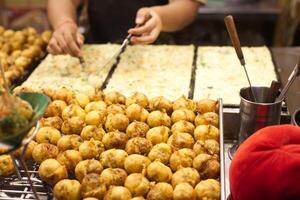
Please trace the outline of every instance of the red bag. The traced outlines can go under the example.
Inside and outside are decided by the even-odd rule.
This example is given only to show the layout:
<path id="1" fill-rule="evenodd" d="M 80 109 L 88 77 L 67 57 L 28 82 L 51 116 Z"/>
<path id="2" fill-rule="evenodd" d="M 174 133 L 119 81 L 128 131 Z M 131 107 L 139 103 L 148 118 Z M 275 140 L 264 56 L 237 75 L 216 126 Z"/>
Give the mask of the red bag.
<path id="1" fill-rule="evenodd" d="M 230 168 L 230 187 L 232 198 L 232 200 L 300 200 L 300 128 L 292 125 L 282 125 L 278 126 L 271 126 L 258 131 L 241 144 L 232 161 Z"/>

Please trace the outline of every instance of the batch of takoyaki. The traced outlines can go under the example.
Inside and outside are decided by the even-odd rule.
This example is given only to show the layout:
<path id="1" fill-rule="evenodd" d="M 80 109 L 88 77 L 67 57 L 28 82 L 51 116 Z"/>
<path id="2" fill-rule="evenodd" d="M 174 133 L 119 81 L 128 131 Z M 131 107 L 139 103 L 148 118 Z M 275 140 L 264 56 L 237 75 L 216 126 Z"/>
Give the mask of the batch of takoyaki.
<path id="1" fill-rule="evenodd" d="M 34 28 L 29 27 L 19 31 L 15 31 L 10 29 L 6 29 L 0 25 L 0 60 L 1 64 L 4 69 L 6 78 L 10 84 L 15 80 L 22 76 L 24 72 L 30 65 L 34 60 L 38 60 L 45 54 L 45 50 L 48 43 L 51 37 L 51 31 L 45 31 L 39 35 Z M 0 81 L 0 86 L 2 83 Z"/>
<path id="2" fill-rule="evenodd" d="M 173 102 L 163 97 L 148 99 L 143 93 L 136 93 L 127 98 L 118 92 L 110 92 L 104 95 L 100 90 L 90 96 L 83 94 L 76 94 L 66 89 L 56 91 L 44 90 L 52 99 L 42 121 L 42 127 L 37 134 L 35 140 L 31 142 L 26 155 L 26 159 L 32 159 L 39 164 L 39 175 L 42 180 L 52 186 L 54 196 L 59 200 L 95 199 L 116 200 L 140 200 L 144 199 L 153 200 L 216 200 L 220 198 L 220 185 L 219 180 L 220 172 L 218 114 L 218 102 L 208 99 L 195 102 L 184 97 L 180 98 Z M 10 156 L 0 156 L 0 175 L 5 176 L 14 172 Z"/>

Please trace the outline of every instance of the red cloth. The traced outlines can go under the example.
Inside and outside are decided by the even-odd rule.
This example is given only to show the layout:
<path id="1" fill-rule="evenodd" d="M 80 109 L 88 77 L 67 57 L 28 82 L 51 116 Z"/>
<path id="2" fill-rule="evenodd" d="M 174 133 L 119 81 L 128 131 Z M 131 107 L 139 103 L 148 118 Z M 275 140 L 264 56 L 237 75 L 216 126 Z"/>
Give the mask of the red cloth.
<path id="1" fill-rule="evenodd" d="M 232 198 L 234 200 L 300 200 L 300 128 L 292 125 L 281 125 L 279 126 L 273 126 L 261 129 L 246 140 L 238 149 L 232 161 L 230 168 L 230 187 Z"/>

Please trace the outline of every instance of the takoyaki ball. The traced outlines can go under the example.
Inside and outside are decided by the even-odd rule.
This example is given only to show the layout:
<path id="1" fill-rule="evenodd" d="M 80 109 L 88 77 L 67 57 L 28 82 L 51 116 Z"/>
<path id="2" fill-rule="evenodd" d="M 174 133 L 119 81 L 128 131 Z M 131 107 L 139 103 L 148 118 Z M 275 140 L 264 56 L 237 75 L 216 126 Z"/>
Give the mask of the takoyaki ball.
<path id="1" fill-rule="evenodd" d="M 182 168 L 191 167 L 193 166 L 193 160 L 195 157 L 196 156 L 192 149 L 184 148 L 177 151 L 176 151 L 171 155 L 170 160 L 170 166 L 173 171 L 176 171 Z"/>
<path id="2" fill-rule="evenodd" d="M 114 186 L 110 187 L 110 188 L 105 195 L 104 200 L 131 200 L 132 196 L 129 190 L 126 188 L 122 186 Z"/>
<path id="3" fill-rule="evenodd" d="M 19 69 L 25 69 L 30 63 L 30 59 L 29 59 L 25 57 L 21 56 L 19 57 L 15 60 L 14 65 Z"/>
<path id="4" fill-rule="evenodd" d="M 24 159 L 27 160 L 31 160 L 32 158 L 32 153 L 35 147 L 35 145 L 36 147 L 38 143 L 33 140 L 31 141 L 30 141 L 28 145 L 26 150 Z M 20 148 L 13 153 L 14 157 L 19 158 L 21 155 L 23 151 L 24 147 L 22 147 Z"/>
<path id="5" fill-rule="evenodd" d="M 107 105 L 106 104 L 104 101 L 93 101 L 95 102 L 91 102 L 86 105 L 85 108 L 86 113 L 96 110 L 102 111 L 106 110 Z"/>
<path id="6" fill-rule="evenodd" d="M 26 49 L 27 51 L 24 50 L 22 53 L 22 56 L 26 57 L 30 59 L 35 59 L 40 58 L 41 54 L 42 56 L 42 51 L 40 47 L 41 46 L 39 46 L 35 44 L 33 45 L 32 45 L 27 49 Z M 41 39 L 40 41 L 37 37 L 37 39 L 35 39 L 34 43 L 42 42 L 41 41 Z"/>
<path id="7" fill-rule="evenodd" d="M 136 138 L 131 138 L 126 144 L 126 145 L 125 149 L 128 154 L 135 154 L 148 155 L 152 147 L 152 145 L 150 141 L 149 142 L 146 138 L 138 137 L 134 137 Z"/>
<path id="8" fill-rule="evenodd" d="M 47 31 L 45 31 L 41 34 L 41 38 L 45 44 L 48 44 L 52 36 L 52 35 L 51 31 L 45 30 Z"/>
<path id="9" fill-rule="evenodd" d="M 132 104 L 137 104 L 144 108 L 147 108 L 149 102 L 147 96 L 142 93 L 138 92 L 135 92 L 135 93 L 126 99 L 126 103 L 125 103 L 127 107 L 131 105 Z"/>
<path id="10" fill-rule="evenodd" d="M 106 168 L 124 168 L 124 162 L 126 158 L 128 155 L 124 150 L 120 149 L 112 149 L 105 151 L 101 154 L 100 159 L 102 165 Z"/>
<path id="11" fill-rule="evenodd" d="M 58 141 L 61 137 L 61 135 L 60 131 L 52 127 L 44 127 L 40 128 L 36 135 L 36 142 L 41 143 L 48 143 L 56 145 Z"/>
<path id="12" fill-rule="evenodd" d="M 22 51 L 20 50 L 16 50 L 12 52 L 10 56 L 10 57 L 13 61 L 17 59 L 19 57 L 20 57 Z M 1 54 L 0 57 L 2 58 Z"/>
<path id="13" fill-rule="evenodd" d="M 126 134 L 128 138 L 139 137 L 146 137 L 146 133 L 148 132 L 149 128 L 149 127 L 146 123 L 142 122 L 135 121 L 131 123 L 130 123 L 127 128 L 126 130 Z"/>
<path id="14" fill-rule="evenodd" d="M 150 181 L 161 182 L 170 182 L 172 178 L 172 172 L 170 168 L 162 163 L 158 161 L 155 161 L 148 165 L 147 170 L 147 177 Z"/>
<path id="15" fill-rule="evenodd" d="M 89 99 L 92 101 L 100 101 L 104 100 L 104 94 L 102 90 L 98 88 L 95 88 L 95 90 L 93 92 L 89 94 Z"/>
<path id="16" fill-rule="evenodd" d="M 194 145 L 193 149 L 194 151 L 197 155 L 202 153 L 206 153 L 210 155 L 219 155 L 220 150 L 220 146 L 218 142 L 212 139 L 208 139 L 204 141 L 198 139 Z"/>
<path id="17" fill-rule="evenodd" d="M 195 119 L 196 116 L 194 112 L 190 110 L 186 109 L 178 109 L 180 110 L 176 110 L 172 113 L 171 118 L 172 122 L 175 123 L 181 120 L 183 120 L 188 121 L 193 123 Z"/>
<path id="18" fill-rule="evenodd" d="M 76 95 L 75 93 L 74 103 L 78 105 L 82 108 L 85 108 L 86 105 L 90 103 L 90 100 L 88 95 L 81 93 L 77 93 Z"/>
<path id="19" fill-rule="evenodd" d="M 152 111 L 159 110 L 167 113 L 170 114 L 172 113 L 173 107 L 172 102 L 170 101 L 166 98 L 162 96 L 158 96 L 160 97 L 157 97 L 150 99 L 149 103 L 149 107 L 148 105 L 150 111 Z"/>
<path id="20" fill-rule="evenodd" d="M 37 31 L 32 27 L 28 27 L 27 29 L 29 37 L 30 35 L 35 36 L 37 35 Z"/>
<path id="21" fill-rule="evenodd" d="M 67 135 L 74 134 L 80 135 L 80 134 L 82 130 L 85 126 L 86 125 L 84 119 L 83 121 L 80 117 L 74 116 L 64 121 L 61 128 L 62 133 Z"/>
<path id="22" fill-rule="evenodd" d="M 149 113 L 146 109 L 141 106 L 137 104 L 132 104 L 128 106 L 125 111 L 126 115 L 132 123 L 132 121 L 137 121 L 146 122 L 146 121 L 148 117 Z"/>
<path id="23" fill-rule="evenodd" d="M 58 140 L 57 145 L 57 146 L 60 151 L 64 151 L 73 149 L 75 150 L 79 150 L 79 146 L 83 143 L 83 139 L 80 136 L 76 135 L 64 135 Z"/>
<path id="24" fill-rule="evenodd" d="M 64 108 L 62 112 L 62 116 L 63 120 L 65 120 L 69 119 L 73 117 L 79 117 L 83 120 L 85 120 L 86 112 L 79 106 L 75 104 L 72 104 Z"/>
<path id="25" fill-rule="evenodd" d="M 123 95 L 118 92 L 110 92 L 106 94 L 105 93 L 105 97 L 104 99 L 107 105 L 116 104 L 125 104 L 126 99 L 124 95 Z"/>
<path id="26" fill-rule="evenodd" d="M 173 196 L 173 189 L 171 185 L 167 183 L 161 182 L 156 184 L 152 187 L 151 188 L 147 195 L 147 200 L 172 200 Z"/>
<path id="27" fill-rule="evenodd" d="M 90 159 L 81 161 L 76 165 L 75 170 L 75 175 L 77 179 L 81 182 L 84 177 L 88 174 L 95 173 L 100 175 L 103 170 L 103 167 L 99 160 Z"/>
<path id="28" fill-rule="evenodd" d="M 169 138 L 167 142 L 172 148 L 174 150 L 176 150 L 184 148 L 188 148 L 192 149 L 194 144 L 194 138 L 188 133 L 184 133 L 179 132 L 172 134 Z"/>
<path id="29" fill-rule="evenodd" d="M 198 182 L 199 184 L 200 179 L 200 176 L 197 170 L 193 168 L 187 167 L 189 168 L 182 168 L 175 172 L 172 177 L 172 185 L 175 189 L 176 185 L 177 185 L 181 183 L 188 183 L 193 187 L 195 187 Z"/>
<path id="30" fill-rule="evenodd" d="M 150 127 L 165 126 L 170 127 L 171 125 L 171 118 L 165 113 L 161 111 L 153 111 L 148 115 L 147 122 Z"/>
<path id="31" fill-rule="evenodd" d="M 40 48 L 44 46 L 44 43 L 42 39 L 40 38 L 36 38 L 34 42 L 34 46 L 40 47 Z M 39 51 L 40 54 L 36 55 L 39 56 L 40 56 L 41 53 L 42 53 L 40 49 L 40 53 Z"/>
<path id="32" fill-rule="evenodd" d="M 181 98 L 176 99 L 173 103 L 173 110 L 186 109 L 193 111 L 197 110 L 196 109 L 196 104 L 193 100 L 189 99 L 188 99 L 184 96 L 179 97 Z"/>
<path id="33" fill-rule="evenodd" d="M 85 126 L 82 130 L 80 135 L 83 140 L 89 140 L 93 138 L 93 139 L 101 141 L 104 135 L 106 134 L 103 128 L 102 127 L 98 127 L 94 125 L 87 125 L 89 126 Z"/>
<path id="34" fill-rule="evenodd" d="M 105 123 L 105 127 L 107 131 L 113 131 L 118 130 L 124 132 L 125 132 L 127 127 L 129 124 L 129 120 L 126 115 L 117 113 L 119 114 L 109 114 Z"/>
<path id="35" fill-rule="evenodd" d="M 218 108 L 218 102 L 210 99 L 205 99 L 201 100 L 197 102 L 196 103 L 196 109 L 198 113 L 203 114 L 209 112 L 216 112 Z"/>
<path id="36" fill-rule="evenodd" d="M 85 197 L 87 198 L 83 198 L 83 200 L 98 200 L 98 198 L 92 197 Z"/>
<path id="37" fill-rule="evenodd" d="M 51 117 L 43 118 L 41 120 L 41 124 L 44 128 L 46 126 L 56 128 L 54 129 L 60 130 L 62 125 L 63 121 L 59 116 L 53 116 L 55 117 Z"/>
<path id="38" fill-rule="evenodd" d="M 216 127 L 218 127 L 219 122 L 219 118 L 218 114 L 217 114 L 213 112 L 209 112 L 202 114 L 198 114 L 195 119 L 195 124 L 196 126 L 203 125 L 212 125 Z"/>
<path id="39" fill-rule="evenodd" d="M 67 179 L 68 177 L 68 175 L 66 167 L 58 162 L 57 160 L 53 159 L 47 159 L 40 164 L 38 172 L 39 176 L 41 179 L 42 180 L 50 185 L 54 185 L 58 182 L 63 179 Z"/>
<path id="40" fill-rule="evenodd" d="M 12 175 L 15 171 L 15 170 L 12 159 L 10 155 L 1 155 L 0 158 L 0 177 L 4 177 Z"/>
<path id="41" fill-rule="evenodd" d="M 105 149 L 114 149 L 112 148 L 120 149 L 124 149 L 128 140 L 128 139 L 125 133 L 118 131 L 115 131 L 104 134 L 102 141 L 103 145 L 104 143 Z"/>
<path id="42" fill-rule="evenodd" d="M 216 141 L 219 141 L 219 129 L 214 126 L 210 125 L 198 125 L 194 131 L 194 136 L 195 140 L 200 140 L 204 141 L 210 139 L 212 139 Z"/>
<path id="43" fill-rule="evenodd" d="M 5 32 L 5 28 L 2 26 L 0 26 L 0 35 L 1 35 Z"/>
<path id="44" fill-rule="evenodd" d="M 5 30 L 3 33 L 3 37 L 9 38 L 13 36 L 15 32 L 13 30 L 9 29 Z"/>
<path id="45" fill-rule="evenodd" d="M 186 183 L 181 183 L 177 185 L 176 186 L 173 193 L 173 200 L 196 200 L 196 194 L 193 187 L 190 184 Z"/>
<path id="46" fill-rule="evenodd" d="M 58 200 L 80 200 L 81 198 L 81 185 L 77 180 L 63 179 L 56 184 L 53 189 L 53 193 L 54 197 Z"/>
<path id="47" fill-rule="evenodd" d="M 209 178 L 218 178 L 220 173 L 220 164 L 217 160 L 213 159 L 212 160 L 212 156 L 207 154 L 200 154 L 194 159 L 193 163 L 193 167 L 198 170 L 201 176 L 202 177 L 206 179 Z"/>
<path id="48" fill-rule="evenodd" d="M 125 179 L 126 181 L 127 174 L 125 170 L 120 168 L 107 168 L 103 170 L 100 176 L 101 180 L 101 182 L 107 186 L 107 188 L 108 188 L 113 185 L 118 186 L 124 185 Z"/>
<path id="49" fill-rule="evenodd" d="M 88 141 L 84 141 L 81 145 L 80 144 L 79 151 L 83 159 L 93 159 L 91 158 L 99 159 L 101 154 L 105 149 L 104 150 L 104 146 L 102 142 L 97 140 L 92 139 Z"/>
<path id="50" fill-rule="evenodd" d="M 90 112 L 86 114 L 85 121 L 86 124 L 89 125 L 95 125 L 97 126 L 102 125 L 104 124 L 106 120 L 107 112 L 103 110 L 99 111 L 100 110 L 93 110 L 95 111 L 90 111 Z"/>
<path id="51" fill-rule="evenodd" d="M 33 159 L 39 164 L 43 161 L 47 159 L 54 158 L 56 158 L 59 152 L 58 148 L 55 145 L 47 143 L 43 143 L 36 145 L 33 150 L 32 155 Z"/>
<path id="52" fill-rule="evenodd" d="M 142 196 L 137 196 L 139 197 L 134 197 L 130 200 L 144 200 L 146 199 Z"/>
<path id="53" fill-rule="evenodd" d="M 81 185 L 81 191 L 82 197 L 94 197 L 98 199 L 103 199 L 104 196 L 106 191 L 106 185 L 101 183 L 100 175 L 96 173 L 89 173 L 91 174 L 87 174 L 82 180 Z"/>
<path id="54" fill-rule="evenodd" d="M 109 105 L 106 110 L 109 114 L 119 114 L 117 113 L 121 114 L 125 114 L 126 107 L 124 106 L 126 105 L 118 104 L 111 104 L 113 105 Z"/>
<path id="55" fill-rule="evenodd" d="M 202 199 L 219 200 L 220 198 L 221 188 L 220 184 L 217 180 L 211 179 L 206 179 L 208 180 L 204 180 L 197 184 L 197 185 L 195 188 L 196 195 L 197 199 Z"/>
<path id="56" fill-rule="evenodd" d="M 133 196 L 145 196 L 148 192 L 150 188 L 150 183 L 147 178 L 146 178 L 140 173 L 134 173 L 132 174 L 131 174 L 126 178 L 124 186 L 130 191 Z"/>
<path id="57" fill-rule="evenodd" d="M 193 123 L 183 120 L 181 120 L 177 122 L 172 125 L 171 129 L 172 133 L 181 132 L 188 133 L 192 135 L 193 135 L 195 127 Z"/>
<path id="58" fill-rule="evenodd" d="M 147 140 L 148 140 L 154 145 L 161 143 L 166 143 L 169 137 L 170 131 L 170 129 L 168 127 L 164 126 L 160 126 L 152 128 L 147 132 L 146 136 Z"/>
<path id="59" fill-rule="evenodd" d="M 170 157 L 172 154 L 172 150 L 170 146 L 168 144 L 164 143 L 160 143 L 153 146 L 153 147 L 149 153 L 148 156 L 151 161 L 159 161 L 164 164 L 167 165 L 169 162 Z"/>
<path id="60" fill-rule="evenodd" d="M 54 100 L 62 100 L 68 103 L 71 102 L 72 98 L 73 100 L 74 95 L 73 91 L 70 90 L 65 88 L 61 88 L 59 89 L 54 91 L 53 94 L 52 96 L 51 94 L 51 98 Z"/>
<path id="61" fill-rule="evenodd" d="M 66 151 L 59 153 L 57 157 L 57 161 L 61 164 L 65 166 L 69 172 L 73 173 L 76 166 L 81 160 L 82 162 L 82 157 L 79 151 L 75 150 L 66 150 Z"/>
<path id="62" fill-rule="evenodd" d="M 142 155 L 136 154 L 132 154 L 128 156 L 125 159 L 124 163 L 124 167 L 128 174 L 135 173 L 142 173 L 147 167 L 151 162 L 149 158 Z"/>

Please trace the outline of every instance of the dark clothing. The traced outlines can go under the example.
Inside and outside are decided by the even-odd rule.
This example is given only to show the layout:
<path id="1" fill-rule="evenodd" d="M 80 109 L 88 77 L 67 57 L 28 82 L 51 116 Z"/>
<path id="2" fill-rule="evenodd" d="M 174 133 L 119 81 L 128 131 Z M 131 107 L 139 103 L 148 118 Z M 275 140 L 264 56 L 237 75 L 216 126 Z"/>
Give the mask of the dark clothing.
<path id="1" fill-rule="evenodd" d="M 144 7 L 148 7 L 158 5 L 163 5 L 168 3 L 168 0 L 88 0 L 88 15 L 90 24 L 90 28 L 88 36 L 88 41 L 94 43 L 119 42 L 125 38 L 127 34 L 129 28 L 135 27 L 135 20 L 138 9 Z"/>

